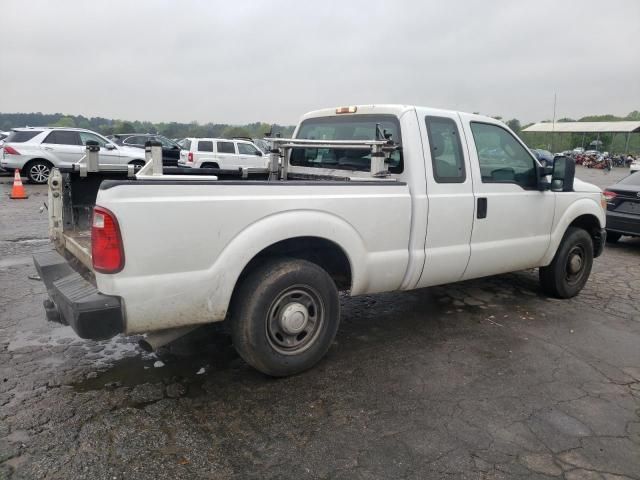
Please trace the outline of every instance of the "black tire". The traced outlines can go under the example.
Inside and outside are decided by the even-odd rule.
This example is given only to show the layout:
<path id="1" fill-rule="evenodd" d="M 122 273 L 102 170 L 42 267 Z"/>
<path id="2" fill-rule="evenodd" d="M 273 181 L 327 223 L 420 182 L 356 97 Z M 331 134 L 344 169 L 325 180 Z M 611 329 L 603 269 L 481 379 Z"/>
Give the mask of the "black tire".
<path id="1" fill-rule="evenodd" d="M 25 175 L 30 183 L 35 184 L 45 184 L 47 183 L 53 167 L 51 163 L 45 160 L 37 159 L 38 160 L 33 160 L 27 163 L 23 169 L 23 175 Z"/>
<path id="2" fill-rule="evenodd" d="M 297 259 L 279 258 L 267 261 L 250 272 L 234 294 L 230 315 L 230 325 L 233 344 L 240 356 L 250 365 L 262 373 L 276 377 L 280 377 L 297 374 L 314 366 L 326 353 L 336 335 L 340 318 L 340 305 L 336 285 L 327 272 L 314 263 Z"/>
<path id="3" fill-rule="evenodd" d="M 589 278 L 593 262 L 593 243 L 591 237 L 584 229 L 569 226 L 550 265 L 539 268 L 539 276 L 541 287 L 545 293 L 558 298 L 571 298 L 580 292 Z"/>
<path id="4" fill-rule="evenodd" d="M 607 235 L 606 240 L 609 243 L 617 243 L 622 236 L 622 234 L 617 232 L 615 232 L 607 231 Z"/>

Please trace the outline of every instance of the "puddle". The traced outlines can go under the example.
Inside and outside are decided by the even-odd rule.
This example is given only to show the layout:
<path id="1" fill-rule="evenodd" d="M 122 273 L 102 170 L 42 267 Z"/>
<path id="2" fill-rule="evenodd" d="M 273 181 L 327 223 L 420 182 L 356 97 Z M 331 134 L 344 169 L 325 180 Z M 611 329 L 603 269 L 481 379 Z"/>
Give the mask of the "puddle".
<path id="1" fill-rule="evenodd" d="M 161 383 L 165 385 L 180 384 L 185 388 L 185 393 L 180 397 L 194 397 L 205 393 L 201 386 L 209 375 L 229 368 L 229 363 L 238 358 L 228 336 L 218 334 L 213 336 L 207 335 L 199 335 L 198 337 L 178 340 L 169 348 L 162 349 L 158 354 L 146 354 L 140 350 L 141 356 L 123 358 L 114 362 L 91 378 L 87 378 L 71 385 L 77 392 L 83 392 L 123 387 L 133 387 L 145 384 L 156 384 Z M 159 359 L 164 365 L 160 367 L 153 367 Z"/>

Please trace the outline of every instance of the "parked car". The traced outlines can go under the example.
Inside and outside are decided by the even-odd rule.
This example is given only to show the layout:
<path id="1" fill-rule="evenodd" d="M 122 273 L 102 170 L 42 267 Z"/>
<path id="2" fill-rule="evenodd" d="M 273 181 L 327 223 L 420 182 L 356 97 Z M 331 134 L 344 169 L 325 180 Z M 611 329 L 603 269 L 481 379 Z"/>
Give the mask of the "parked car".
<path id="1" fill-rule="evenodd" d="M 131 133 L 129 134 L 116 134 L 109 137 L 113 142 L 119 145 L 144 149 L 146 141 L 156 141 L 162 143 L 163 159 L 163 166 L 173 167 L 177 166 L 180 155 L 181 146 L 161 135 L 153 134 L 145 134 Z"/>
<path id="2" fill-rule="evenodd" d="M 123 166 L 130 164 L 138 166 L 144 165 L 145 161 L 144 150 L 122 146 L 117 146 L 102 136 L 89 130 L 73 128 L 35 127 L 15 128 L 6 139 L 0 164 L 2 168 L 12 170 L 17 168 L 31 183 L 42 184 L 47 182 L 53 167 L 68 167 L 77 162 L 85 155 L 85 145 L 88 140 L 97 141 L 100 146 L 99 161 L 100 165 Z"/>
<path id="3" fill-rule="evenodd" d="M 538 149 L 530 149 L 539 162 L 544 166 L 549 166 L 553 163 L 554 155 L 550 152 L 546 150 Z"/>
<path id="4" fill-rule="evenodd" d="M 608 188 L 603 193 L 607 202 L 606 221 L 607 241 L 614 243 L 618 241 L 622 235 L 636 236 L 640 236 L 640 174 L 631 174 Z"/>
<path id="5" fill-rule="evenodd" d="M 184 144 L 184 148 L 181 152 L 178 165 L 183 167 L 202 168 L 236 169 L 242 167 L 256 167 L 265 168 L 268 164 L 268 157 L 251 141 L 235 139 L 205 138 L 186 138 Z"/>
<path id="6" fill-rule="evenodd" d="M 640 158 L 638 158 L 630 163 L 629 165 L 630 173 L 640 172 Z"/>
<path id="7" fill-rule="evenodd" d="M 585 149 L 581 147 L 577 147 L 573 149 L 572 152 L 575 155 L 581 155 L 585 153 Z"/>
<path id="8" fill-rule="evenodd" d="M 118 334 L 148 333 L 142 344 L 154 349 L 201 325 L 226 320 L 236 349 L 247 363 L 270 376 L 286 376 L 308 369 L 322 358 L 333 342 L 340 320 L 340 290 L 352 295 L 414 289 L 537 267 L 543 291 L 563 299 L 577 295 L 588 280 L 594 258 L 601 254 L 605 237 L 605 211 L 600 188 L 574 178 L 574 160 L 559 156 L 548 183 L 549 168 L 543 168 L 517 136 L 494 118 L 451 111 L 401 105 L 366 105 L 320 110 L 306 114 L 300 121 L 281 170 L 258 181 L 199 179 L 197 175 L 173 175 L 163 182 L 160 177 L 90 183 L 68 173 L 69 182 L 51 182 L 50 226 L 58 250 L 33 257 L 50 297 L 44 302 L 48 318 L 68 324 L 83 338 L 108 338 Z M 60 196 L 61 183 L 73 193 L 76 183 L 83 189 L 83 207 L 91 198 L 88 186 L 94 185 L 96 197 L 92 223 L 88 207 L 69 220 L 63 215 L 73 208 L 74 194 Z M 67 253 L 81 260 L 70 264 L 59 252 L 65 252 L 65 235 L 79 235 L 90 224 L 92 244 Z M 84 278 L 75 270 L 81 262 L 95 273 Z M 218 139 L 190 139 L 196 142 L 234 142 Z"/>

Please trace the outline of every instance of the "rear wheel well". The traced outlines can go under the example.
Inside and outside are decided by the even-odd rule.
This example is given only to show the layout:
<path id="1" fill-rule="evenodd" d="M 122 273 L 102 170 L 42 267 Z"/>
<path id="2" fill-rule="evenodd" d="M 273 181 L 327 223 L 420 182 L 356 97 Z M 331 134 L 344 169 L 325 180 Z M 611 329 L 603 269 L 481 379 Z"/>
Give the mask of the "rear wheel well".
<path id="1" fill-rule="evenodd" d="M 243 281 L 247 274 L 266 261 L 275 257 L 282 257 L 304 259 L 317 265 L 326 271 L 331 277 L 339 290 L 347 290 L 351 287 L 352 275 L 349 259 L 341 247 L 329 240 L 317 237 L 296 237 L 275 243 L 259 252 L 244 268 L 238 280 L 237 286 Z"/>
<path id="2" fill-rule="evenodd" d="M 218 169 L 219 168 L 219 164 L 215 162 L 204 162 L 201 166 L 201 168 L 214 168 Z"/>
<path id="3" fill-rule="evenodd" d="M 598 247 L 602 245 L 601 228 L 599 221 L 594 215 L 588 214 L 584 214 L 573 220 L 569 226 L 583 229 L 589 234 L 593 242 L 594 252 L 598 252 L 602 249 Z"/>
<path id="4" fill-rule="evenodd" d="M 51 161 L 41 158 L 34 158 L 25 163 L 25 164 L 22 169 L 22 173 L 26 173 L 28 169 L 33 163 L 38 162 L 42 162 L 48 164 L 53 169 L 54 165 Z"/>

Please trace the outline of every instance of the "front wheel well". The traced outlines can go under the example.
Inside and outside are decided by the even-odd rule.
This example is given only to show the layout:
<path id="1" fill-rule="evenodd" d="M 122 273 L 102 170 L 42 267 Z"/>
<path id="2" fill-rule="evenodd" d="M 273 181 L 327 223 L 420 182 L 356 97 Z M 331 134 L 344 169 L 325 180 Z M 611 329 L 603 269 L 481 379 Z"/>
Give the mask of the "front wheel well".
<path id="1" fill-rule="evenodd" d="M 599 256 L 594 253 L 602 251 L 603 238 L 602 237 L 602 229 L 599 220 L 595 215 L 589 214 L 584 214 L 573 220 L 569 226 L 584 229 L 590 236 L 593 243 L 594 256 Z"/>
<path id="2" fill-rule="evenodd" d="M 326 271 L 331 277 L 339 290 L 347 290 L 351 288 L 352 274 L 350 262 L 342 248 L 332 241 L 323 238 L 306 236 L 292 238 L 275 243 L 263 249 L 247 264 L 241 273 L 237 283 L 238 286 L 249 273 L 267 260 L 277 257 L 304 259 L 317 265 Z"/>

